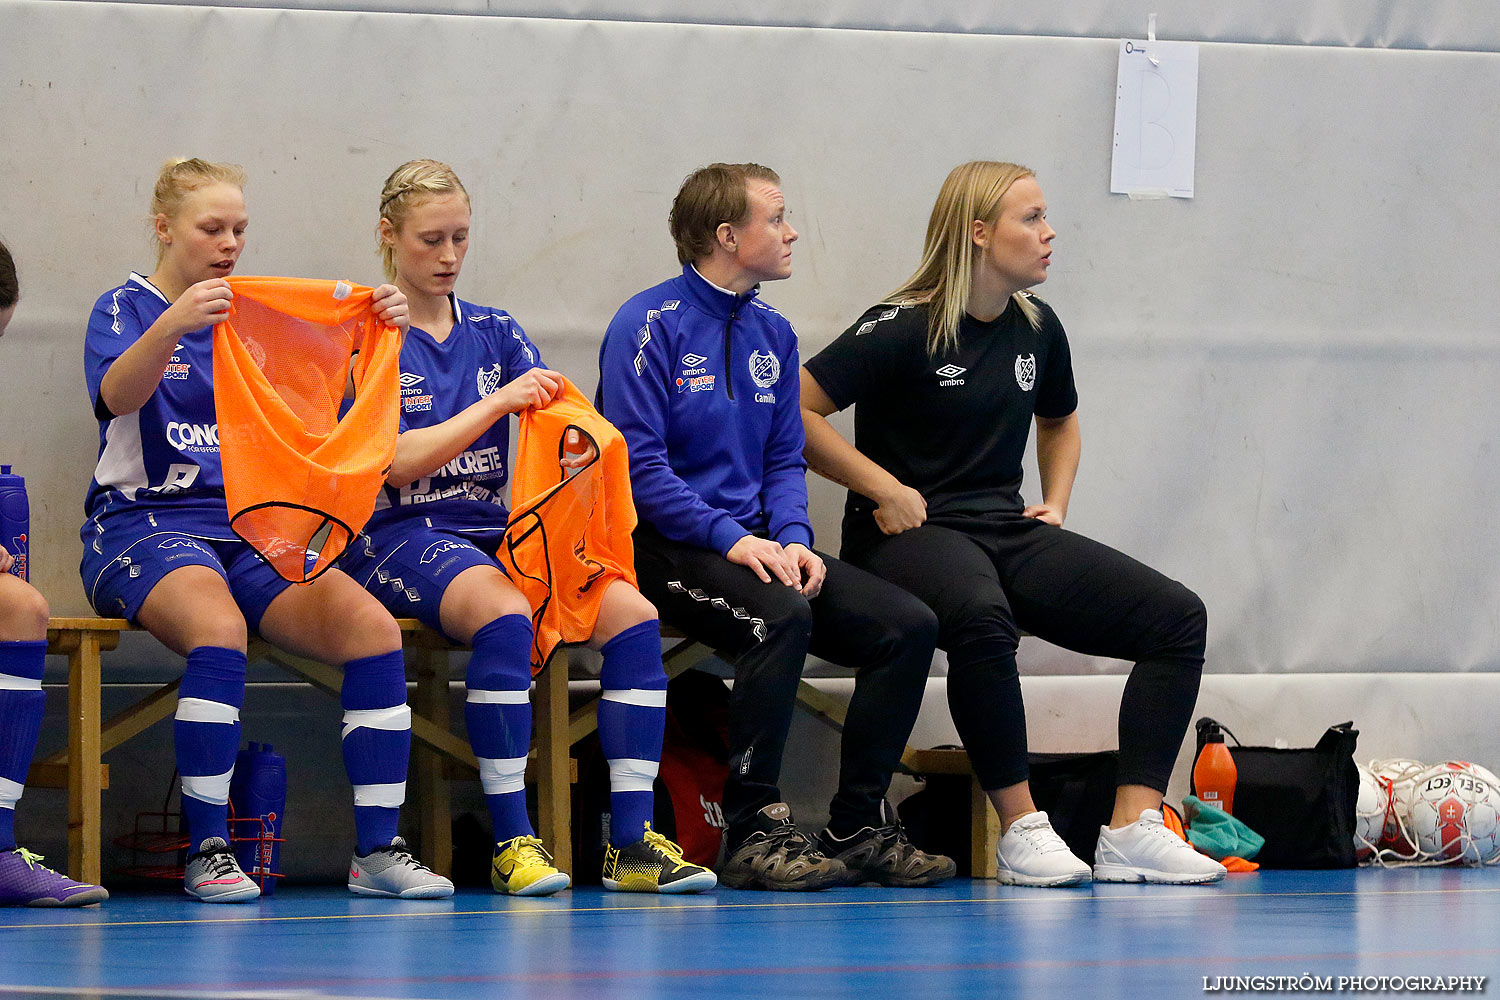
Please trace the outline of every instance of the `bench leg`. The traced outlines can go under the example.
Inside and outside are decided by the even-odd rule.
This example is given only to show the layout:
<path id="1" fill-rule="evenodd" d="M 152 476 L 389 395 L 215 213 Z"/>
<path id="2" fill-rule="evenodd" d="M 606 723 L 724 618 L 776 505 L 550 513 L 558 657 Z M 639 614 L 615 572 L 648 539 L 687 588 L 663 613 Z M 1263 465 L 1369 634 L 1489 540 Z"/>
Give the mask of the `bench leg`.
<path id="1" fill-rule="evenodd" d="M 537 791 L 539 833 L 559 869 L 571 874 L 573 867 L 571 848 L 571 743 L 569 737 L 569 703 L 568 692 L 569 662 L 566 650 L 559 649 L 538 679 L 534 703 L 534 736 L 537 752 L 535 779 Z"/>
<path id="2" fill-rule="evenodd" d="M 997 863 L 995 854 L 1000 838 L 1000 825 L 999 818 L 992 806 L 988 796 L 982 788 L 977 778 L 971 778 L 971 878 L 994 879 L 997 873 Z"/>
<path id="3" fill-rule="evenodd" d="M 68 793 L 69 816 L 68 829 L 69 873 L 76 880 L 93 884 L 101 883 L 101 796 L 102 784 L 101 642 L 98 634 L 84 631 L 79 637 L 77 647 L 68 651 L 69 670 Z"/>
<path id="4" fill-rule="evenodd" d="M 449 785 L 444 774 L 444 755 L 421 741 L 416 743 L 416 775 L 421 794 L 419 810 L 421 846 L 424 863 L 447 878 L 452 874 L 452 834 Z M 449 730 L 449 688 L 446 653 L 425 648 L 407 648 L 407 660 L 412 666 L 416 677 L 415 712 L 445 732 Z"/>

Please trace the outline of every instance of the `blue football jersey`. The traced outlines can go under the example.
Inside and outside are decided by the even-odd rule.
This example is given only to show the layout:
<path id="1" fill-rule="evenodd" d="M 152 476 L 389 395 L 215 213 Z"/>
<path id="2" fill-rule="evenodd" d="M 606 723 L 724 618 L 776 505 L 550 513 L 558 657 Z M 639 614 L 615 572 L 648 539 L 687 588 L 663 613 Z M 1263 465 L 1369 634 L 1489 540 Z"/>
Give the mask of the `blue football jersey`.
<path id="1" fill-rule="evenodd" d="M 437 425 L 498 390 L 532 368 L 543 367 L 540 353 L 513 318 L 502 310 L 473 305 L 450 295 L 456 321 L 448 337 L 441 343 L 416 326 L 411 327 L 402 347 L 400 384 L 401 400 L 400 430 Z M 402 488 L 384 486 L 369 526 L 374 529 L 406 516 L 423 515 L 439 526 L 503 526 L 507 519 L 508 454 L 511 419 L 508 415 L 493 424 L 454 459 L 436 471 Z"/>
<path id="2" fill-rule="evenodd" d="M 99 456 L 86 504 L 90 517 L 122 502 L 165 501 L 199 502 L 215 498 L 222 504 L 223 485 L 212 379 L 212 327 L 206 327 L 181 337 L 154 393 L 137 412 L 111 417 L 99 402 L 100 383 L 110 367 L 171 305 L 164 295 L 144 277 L 132 272 L 125 283 L 99 297 L 88 322 L 85 345 L 85 375 L 91 401 L 100 420 Z"/>

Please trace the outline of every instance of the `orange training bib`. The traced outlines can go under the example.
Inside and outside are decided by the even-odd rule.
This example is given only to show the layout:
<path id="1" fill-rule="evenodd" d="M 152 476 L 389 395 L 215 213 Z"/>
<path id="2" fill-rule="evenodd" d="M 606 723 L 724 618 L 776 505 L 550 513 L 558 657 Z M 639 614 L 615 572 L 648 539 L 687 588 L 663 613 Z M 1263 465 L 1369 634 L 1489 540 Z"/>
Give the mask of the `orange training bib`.
<path id="1" fill-rule="evenodd" d="M 559 644 L 584 642 L 593 634 L 605 590 L 617 579 L 635 586 L 632 533 L 636 525 L 625 441 L 613 425 L 600 416 L 576 388 L 565 380 L 564 390 L 544 409 L 529 408 L 518 415 L 519 431 L 512 485 L 512 515 L 498 556 L 532 607 L 535 638 L 532 653 L 533 672 L 539 672 Z M 570 475 L 559 465 L 568 429 L 575 429 L 596 447 L 598 458 Z"/>
<path id="2" fill-rule="evenodd" d="M 213 378 L 223 476 L 231 527 L 287 580 L 305 584 L 327 570 L 368 519 L 394 455 L 398 425 L 399 331 L 381 324 L 370 305 L 374 290 L 341 281 L 261 277 L 230 277 L 234 297 L 228 318 L 214 327 Z M 351 374 L 355 388 L 355 399 L 341 420 L 340 411 Z"/>

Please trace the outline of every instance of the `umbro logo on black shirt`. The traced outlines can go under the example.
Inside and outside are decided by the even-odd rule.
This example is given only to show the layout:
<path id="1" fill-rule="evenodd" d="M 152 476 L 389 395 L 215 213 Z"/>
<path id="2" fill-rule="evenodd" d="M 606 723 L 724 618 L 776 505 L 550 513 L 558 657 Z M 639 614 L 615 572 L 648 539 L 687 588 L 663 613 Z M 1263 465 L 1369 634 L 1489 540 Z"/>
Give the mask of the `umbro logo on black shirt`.
<path id="1" fill-rule="evenodd" d="M 936 370 L 935 374 L 943 377 L 938 386 L 947 386 L 964 385 L 964 380 L 960 376 L 966 372 L 966 368 L 952 364 L 948 364 Z"/>

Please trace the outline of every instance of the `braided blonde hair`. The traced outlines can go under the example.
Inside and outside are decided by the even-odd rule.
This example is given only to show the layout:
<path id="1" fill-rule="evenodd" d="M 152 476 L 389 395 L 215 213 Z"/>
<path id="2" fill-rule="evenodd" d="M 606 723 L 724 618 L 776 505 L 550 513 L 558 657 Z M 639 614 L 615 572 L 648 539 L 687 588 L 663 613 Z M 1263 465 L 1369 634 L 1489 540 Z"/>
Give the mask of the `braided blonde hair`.
<path id="1" fill-rule="evenodd" d="M 463 195 L 466 203 L 470 202 L 468 193 L 451 167 L 439 161 L 428 159 L 417 159 L 406 162 L 394 170 L 386 180 L 382 190 L 380 205 L 380 218 L 389 222 L 393 230 L 399 232 L 411 211 L 419 202 L 429 197 L 456 192 Z M 387 279 L 394 281 L 397 275 L 394 258 L 394 247 L 381 236 L 377 227 L 378 250 Z"/>

